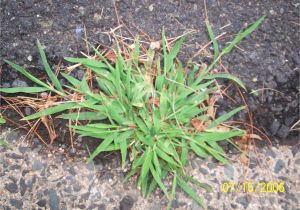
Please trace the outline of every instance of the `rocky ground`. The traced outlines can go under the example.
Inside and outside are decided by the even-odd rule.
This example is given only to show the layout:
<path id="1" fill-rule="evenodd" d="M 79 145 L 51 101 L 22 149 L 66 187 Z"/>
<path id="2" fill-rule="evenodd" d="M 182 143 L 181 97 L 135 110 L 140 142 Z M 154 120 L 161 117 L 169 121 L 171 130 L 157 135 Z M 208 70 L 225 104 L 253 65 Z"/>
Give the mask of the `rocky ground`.
<path id="1" fill-rule="evenodd" d="M 244 41 L 229 55 L 223 59 L 223 63 L 229 71 L 237 75 L 245 82 L 248 89 L 247 102 L 252 112 L 256 126 L 265 131 L 275 142 L 292 145 L 298 142 L 298 133 L 290 131 L 291 126 L 299 119 L 299 71 L 300 59 L 299 24 L 300 4 L 298 0 L 263 1 L 259 0 L 233 0 L 229 1 L 211 0 L 202 1 L 192 0 L 143 0 L 139 1 L 127 0 L 79 1 L 75 0 L 64 2 L 57 0 L 28 0 L 24 1 L 8 0 L 0 0 L 0 17 L 0 64 L 2 68 L 0 85 L 6 87 L 28 85 L 28 81 L 13 71 L 4 64 L 3 59 L 8 59 L 25 66 L 36 75 L 44 76 L 40 70 L 41 66 L 36 45 L 37 38 L 46 46 L 47 57 L 55 64 L 65 56 L 77 55 L 81 50 L 86 52 L 86 45 L 82 37 L 95 44 L 110 46 L 113 42 L 108 35 L 103 33 L 122 25 L 121 31 L 115 31 L 129 38 L 136 35 L 140 34 L 142 40 L 147 42 L 159 40 L 162 27 L 165 26 L 167 37 L 174 37 L 180 35 L 188 29 L 193 29 L 197 32 L 190 36 L 180 57 L 183 61 L 193 57 L 208 41 L 204 20 L 207 15 L 216 35 L 226 33 L 219 42 L 222 47 L 241 29 L 263 15 L 267 15 L 263 25 L 252 35 Z M 210 48 L 205 49 L 192 59 L 196 62 L 210 62 Z M 256 94 L 248 94 L 253 90 L 257 90 Z M 226 102 L 220 107 L 226 107 Z M 229 95 L 236 95 L 234 91 Z"/>
<path id="2" fill-rule="evenodd" d="M 6 210 L 11 209 L 49 209 L 53 210 L 68 209 L 128 210 L 133 209 L 139 210 L 144 209 L 154 210 L 165 209 L 166 201 L 161 194 L 156 194 L 145 200 L 137 190 L 133 182 L 123 184 L 125 172 L 120 169 L 117 157 L 110 161 L 86 164 L 84 158 L 77 158 L 86 151 L 78 150 L 76 156 L 71 157 L 66 154 L 66 148 L 58 147 L 47 148 L 41 145 L 39 141 L 27 142 L 22 136 L 14 131 L 4 130 L 1 137 L 9 143 L 11 149 L 0 147 L 0 209 Z M 220 209 L 252 209 L 273 210 L 277 209 L 290 210 L 300 210 L 300 184 L 300 156 L 299 147 L 281 146 L 279 148 L 273 147 L 267 147 L 257 150 L 257 153 L 250 153 L 250 161 L 248 166 L 241 164 L 239 154 L 228 154 L 233 165 L 223 166 L 211 159 L 203 160 L 192 156 L 187 171 L 198 180 L 212 186 L 214 192 L 208 192 L 202 189 L 196 189 L 209 210 Z M 244 192 L 242 188 L 225 193 L 221 190 L 222 183 L 232 181 L 237 185 L 239 183 L 252 182 L 256 185 L 260 182 L 284 182 L 284 192 L 263 192 L 259 187 L 255 193 Z M 178 192 L 176 199 L 172 203 L 172 209 L 187 209 L 196 210 L 201 209 L 196 203 L 186 197 L 183 192 Z"/>

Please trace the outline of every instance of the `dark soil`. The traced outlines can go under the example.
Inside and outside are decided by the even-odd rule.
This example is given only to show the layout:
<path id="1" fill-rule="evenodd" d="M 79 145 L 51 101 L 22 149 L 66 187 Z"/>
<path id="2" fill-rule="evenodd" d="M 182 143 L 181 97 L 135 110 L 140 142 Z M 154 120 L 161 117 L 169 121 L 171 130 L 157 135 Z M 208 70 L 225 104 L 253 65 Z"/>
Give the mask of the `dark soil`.
<path id="1" fill-rule="evenodd" d="M 43 75 L 40 70 L 41 66 L 36 45 L 36 39 L 40 40 L 46 47 L 47 56 L 55 64 L 64 57 L 78 55 L 80 51 L 86 51 L 85 44 L 83 40 L 85 26 L 88 40 L 94 44 L 111 45 L 112 43 L 108 35 L 102 33 L 118 26 L 118 18 L 123 21 L 133 35 L 140 34 L 144 40 L 143 32 L 147 33 L 153 40 L 160 40 L 161 30 L 164 25 L 168 37 L 174 37 L 180 35 L 187 29 L 194 29 L 198 32 L 189 37 L 180 58 L 185 61 L 192 57 L 208 40 L 204 23 L 205 15 L 204 1 L 190 0 L 183 0 L 179 1 L 167 0 L 116 1 L 117 17 L 113 1 L 107 0 L 100 1 L 92 0 L 77 1 L 37 0 L 16 1 L 12 0 L 2 0 L 0 4 L 0 64 L 2 68 L 0 85 L 7 87 L 28 81 L 4 64 L 3 59 L 8 59 L 25 67 L 36 75 Z M 254 124 L 265 132 L 274 141 L 281 144 L 292 144 L 299 143 L 299 133 L 289 131 L 290 127 L 299 119 L 299 74 L 300 68 L 299 13 L 300 3 L 296 0 L 288 0 L 266 1 L 254 0 L 250 1 L 244 0 L 224 1 L 206 0 L 206 8 L 208 16 L 216 35 L 227 32 L 220 42 L 222 47 L 231 39 L 234 34 L 263 15 L 267 16 L 265 21 L 261 27 L 239 45 L 240 49 L 234 49 L 232 53 L 222 59 L 223 64 L 227 67 L 230 72 L 240 77 L 245 83 L 249 92 L 245 94 L 247 102 L 253 114 Z M 203 53 L 193 59 L 197 62 L 207 62 L 211 59 Z M 251 90 L 259 90 L 266 87 L 256 95 L 250 94 Z M 124 27 L 121 32 L 126 36 L 131 36 Z M 238 94 L 233 89 L 232 94 Z M 222 107 L 228 105 L 223 103 Z"/>

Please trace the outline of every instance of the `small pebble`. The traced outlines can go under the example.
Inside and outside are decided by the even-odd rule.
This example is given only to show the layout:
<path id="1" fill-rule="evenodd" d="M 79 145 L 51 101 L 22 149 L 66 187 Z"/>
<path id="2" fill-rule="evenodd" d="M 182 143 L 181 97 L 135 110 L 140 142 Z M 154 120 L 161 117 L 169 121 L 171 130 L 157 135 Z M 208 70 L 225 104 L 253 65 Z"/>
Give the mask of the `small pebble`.
<path id="1" fill-rule="evenodd" d="M 155 5 L 151 4 L 148 9 L 150 10 L 148 11 L 153 11 L 154 7 L 154 6 Z"/>
<path id="2" fill-rule="evenodd" d="M 33 60 L 32 55 L 29 55 L 27 58 L 27 60 L 31 62 Z"/>

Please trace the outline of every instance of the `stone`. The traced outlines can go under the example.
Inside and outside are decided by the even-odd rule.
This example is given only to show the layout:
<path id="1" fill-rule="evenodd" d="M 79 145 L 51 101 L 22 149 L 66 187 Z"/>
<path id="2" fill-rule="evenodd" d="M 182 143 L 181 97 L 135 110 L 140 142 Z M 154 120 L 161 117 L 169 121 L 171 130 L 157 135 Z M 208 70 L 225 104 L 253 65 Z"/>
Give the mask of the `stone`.
<path id="1" fill-rule="evenodd" d="M 277 132 L 281 124 L 280 123 L 276 118 L 272 123 L 270 127 L 271 133 L 273 135 L 275 135 Z"/>
<path id="2" fill-rule="evenodd" d="M 27 60 L 31 62 L 33 59 L 32 55 L 29 55 L 27 58 Z"/>
<path id="3" fill-rule="evenodd" d="M 120 202 L 120 210 L 128 210 L 132 209 L 134 202 L 134 200 L 131 196 L 127 195 L 125 196 L 124 196 Z"/>
<path id="4" fill-rule="evenodd" d="M 35 184 L 37 178 L 35 177 L 37 176 L 33 176 L 31 179 L 27 180 L 26 184 L 28 188 L 28 189 L 32 189 L 33 185 L 34 184 Z"/>
<path id="5" fill-rule="evenodd" d="M 97 13 L 96 12 L 93 16 L 93 20 L 97 23 L 100 22 L 101 18 L 102 20 L 102 15 Z"/>
<path id="6" fill-rule="evenodd" d="M 291 149 L 291 151 L 293 155 L 293 157 L 295 157 L 297 153 L 298 153 L 300 149 L 300 145 L 298 144 L 299 145 L 294 145 Z"/>
<path id="7" fill-rule="evenodd" d="M 12 165 L 10 168 L 10 170 L 19 170 L 21 167 L 22 166 L 16 165 Z"/>
<path id="8" fill-rule="evenodd" d="M 289 127 L 285 126 L 287 125 L 282 125 L 278 131 L 277 130 L 277 134 L 280 138 L 285 139 L 289 134 L 289 129 L 290 131 Z"/>
<path id="9" fill-rule="evenodd" d="M 36 204 L 41 207 L 45 207 L 47 203 L 45 199 L 40 199 L 42 200 L 39 200 Z"/>
<path id="10" fill-rule="evenodd" d="M 20 146 L 18 149 L 20 153 L 24 154 L 26 152 L 30 150 L 28 147 L 26 147 Z"/>
<path id="11" fill-rule="evenodd" d="M 150 210 L 161 210 L 162 208 L 160 203 L 158 202 L 156 202 L 152 204 L 150 208 Z"/>
<path id="12" fill-rule="evenodd" d="M 50 209 L 53 210 L 59 210 L 59 199 L 57 194 L 55 190 L 54 189 L 50 189 L 49 192 L 49 201 Z"/>
<path id="13" fill-rule="evenodd" d="M 200 167 L 199 170 L 203 175 L 207 175 L 208 174 L 208 170 L 204 168 Z"/>
<path id="14" fill-rule="evenodd" d="M 77 40 L 80 40 L 82 36 L 83 28 L 80 26 L 76 26 L 75 32 L 75 36 Z"/>
<path id="15" fill-rule="evenodd" d="M 257 165 L 258 161 L 256 157 L 252 154 L 250 157 L 249 167 L 250 169 L 254 169 Z"/>
<path id="16" fill-rule="evenodd" d="M 5 88 L 10 88 L 12 86 L 8 83 L 3 83 L 2 87 Z"/>
<path id="17" fill-rule="evenodd" d="M 44 165 L 41 161 L 37 160 L 36 159 L 32 165 L 32 170 L 35 171 L 41 170 L 44 166 Z"/>
<path id="18" fill-rule="evenodd" d="M 66 186 L 68 187 L 64 188 L 64 192 L 69 193 L 73 192 L 72 191 L 72 190 L 71 186 Z"/>
<path id="19" fill-rule="evenodd" d="M 172 209 L 176 209 L 180 207 L 179 204 L 178 200 L 176 199 L 174 199 L 171 203 L 171 205 Z"/>
<path id="20" fill-rule="evenodd" d="M 249 198 L 251 197 L 247 197 L 246 195 L 244 196 L 238 197 L 236 200 L 236 202 L 242 205 L 244 209 L 248 209 L 247 208 L 249 204 Z"/>
<path id="21" fill-rule="evenodd" d="M 5 185 L 5 189 L 11 193 L 17 193 L 18 192 L 18 188 L 17 184 L 13 183 L 10 183 Z"/>
<path id="22" fill-rule="evenodd" d="M 78 192 L 83 188 L 77 183 L 73 185 L 73 190 L 76 192 Z"/>
<path id="23" fill-rule="evenodd" d="M 77 204 L 77 208 L 81 209 L 85 209 L 87 207 L 83 204 L 79 204 L 78 206 Z"/>
<path id="24" fill-rule="evenodd" d="M 87 193 L 82 194 L 80 198 L 83 200 L 88 200 L 90 196 L 90 192 L 85 192 Z"/>
<path id="25" fill-rule="evenodd" d="M 201 209 L 201 208 L 194 200 L 191 207 L 191 210 L 197 210 Z"/>
<path id="26" fill-rule="evenodd" d="M 80 80 L 82 80 L 82 79 L 84 76 L 85 72 L 83 70 L 79 69 L 80 70 L 77 70 L 76 74 L 76 78 Z"/>
<path id="27" fill-rule="evenodd" d="M 9 176 L 8 178 L 15 183 L 17 183 L 18 179 L 17 178 L 13 176 Z"/>
<path id="28" fill-rule="evenodd" d="M 13 159 L 23 159 L 23 156 L 20 155 L 15 153 L 8 153 L 7 152 L 6 157 Z"/>
<path id="29" fill-rule="evenodd" d="M 72 166 L 72 167 L 68 169 L 68 171 L 71 175 L 75 176 L 76 174 L 76 172 L 74 166 Z"/>
<path id="30" fill-rule="evenodd" d="M 22 177 L 20 180 L 19 184 L 20 186 L 20 193 L 22 197 L 25 193 L 27 188 L 25 181 L 26 180 Z"/>
<path id="31" fill-rule="evenodd" d="M 148 9 L 150 10 L 148 11 L 153 11 L 154 7 L 154 6 L 155 5 L 151 4 Z"/>
<path id="32" fill-rule="evenodd" d="M 268 157 L 276 158 L 276 153 L 271 149 L 267 148 L 265 152 L 265 155 Z"/>
<path id="33" fill-rule="evenodd" d="M 26 116 L 33 114 L 32 113 L 31 109 L 29 107 L 25 107 L 24 110 Z"/>
<path id="34" fill-rule="evenodd" d="M 25 81 L 21 80 L 18 78 L 14 80 L 12 84 L 12 87 L 28 87 L 28 85 Z"/>
<path id="35" fill-rule="evenodd" d="M 279 161 L 278 159 L 275 165 L 274 172 L 277 173 L 278 173 L 284 168 L 285 164 L 283 160 L 279 159 Z"/>
<path id="36" fill-rule="evenodd" d="M 87 164 L 86 163 L 86 167 L 89 171 L 93 171 L 95 166 L 94 167 L 94 163 L 92 161 L 90 162 Z"/>
<path id="37" fill-rule="evenodd" d="M 72 148 L 71 147 L 70 152 L 71 155 L 75 155 L 77 151 L 76 148 Z"/>
<path id="38" fill-rule="evenodd" d="M 217 164 L 216 164 L 212 162 L 211 162 L 207 164 L 207 167 L 211 170 L 217 167 Z"/>
<path id="39" fill-rule="evenodd" d="M 234 178 L 234 168 L 230 165 L 226 165 L 224 168 L 224 173 L 228 179 L 233 180 Z"/>
<path id="40" fill-rule="evenodd" d="M 10 204 L 15 207 L 19 210 L 21 210 L 23 205 L 23 204 L 22 200 L 14 199 L 10 199 Z"/>

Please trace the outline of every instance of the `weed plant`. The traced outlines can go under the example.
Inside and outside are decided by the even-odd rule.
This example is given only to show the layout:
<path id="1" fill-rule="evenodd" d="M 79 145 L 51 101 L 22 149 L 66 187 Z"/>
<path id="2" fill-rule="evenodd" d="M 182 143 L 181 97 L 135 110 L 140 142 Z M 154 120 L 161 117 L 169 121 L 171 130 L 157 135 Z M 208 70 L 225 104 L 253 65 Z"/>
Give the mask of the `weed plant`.
<path id="1" fill-rule="evenodd" d="M 219 90 L 216 79 L 223 78 L 232 80 L 245 89 L 241 80 L 230 74 L 212 74 L 211 71 L 221 57 L 228 53 L 244 38 L 254 31 L 263 22 L 264 16 L 244 30 L 240 31 L 230 43 L 220 51 L 211 26 L 206 22 L 208 33 L 214 48 L 213 62 L 202 70 L 196 64 L 190 73 L 186 75 L 184 65 L 175 59 L 186 36 L 181 37 L 170 50 L 163 30 L 162 34 L 162 56 L 154 59 L 154 51 L 149 48 L 147 61 L 141 62 L 139 58 L 140 54 L 140 45 L 137 38 L 134 47 L 126 56 L 119 50 L 117 51 L 115 61 L 111 62 L 95 48 L 91 46 L 95 53 L 95 57 L 79 58 L 65 58 L 67 62 L 75 63 L 84 68 L 86 73 L 81 81 L 67 73 L 59 73 L 69 84 L 61 84 L 49 65 L 42 45 L 37 40 L 37 44 L 45 70 L 49 77 L 50 82 L 43 82 L 18 65 L 6 60 L 7 64 L 34 82 L 38 86 L 32 87 L 0 88 L 0 92 L 11 93 L 23 93 L 34 94 L 45 92 L 56 95 L 61 99 L 39 109 L 36 113 L 25 117 L 24 120 L 31 120 L 59 113 L 61 118 L 73 121 L 71 127 L 80 135 L 94 138 L 100 143 L 87 160 L 91 161 L 103 152 L 119 151 L 121 155 L 121 164 L 124 168 L 128 157 L 130 161 L 130 169 L 125 179 L 137 176 L 137 184 L 144 196 L 150 195 L 156 187 L 160 188 L 170 202 L 174 199 L 177 185 L 201 206 L 205 206 L 193 188 L 191 183 L 210 191 L 210 187 L 189 176 L 185 169 L 189 159 L 189 153 L 193 153 L 202 158 L 212 157 L 224 164 L 228 163 L 225 153 L 218 143 L 220 141 L 245 136 L 245 131 L 236 127 L 226 125 L 227 120 L 245 107 L 239 107 L 216 118 L 211 113 L 213 106 L 211 99 Z M 172 183 L 169 187 L 165 181 L 171 177 Z"/>

